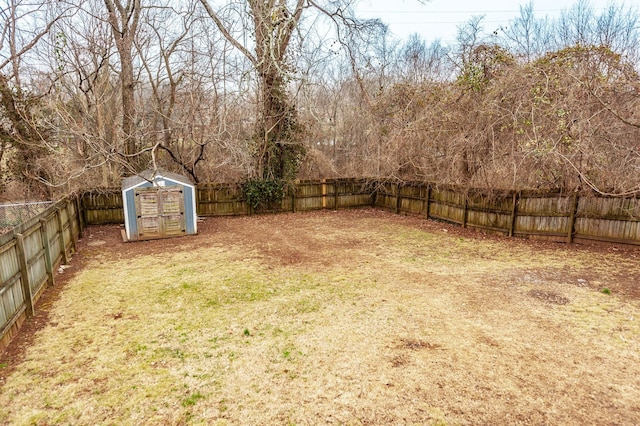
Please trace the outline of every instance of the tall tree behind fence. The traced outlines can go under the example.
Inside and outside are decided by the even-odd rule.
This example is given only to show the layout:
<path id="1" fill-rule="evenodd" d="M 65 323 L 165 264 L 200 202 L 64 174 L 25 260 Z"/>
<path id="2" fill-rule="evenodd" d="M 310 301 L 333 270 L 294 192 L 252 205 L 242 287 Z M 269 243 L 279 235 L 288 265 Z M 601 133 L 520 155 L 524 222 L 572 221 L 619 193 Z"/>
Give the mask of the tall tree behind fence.
<path id="1" fill-rule="evenodd" d="M 76 243 L 82 231 L 83 224 L 79 206 L 79 197 L 71 196 L 56 203 L 35 217 L 17 226 L 11 231 L 0 235 L 0 349 L 6 346 L 28 316 L 34 315 L 36 302 L 48 286 L 54 285 L 55 277 L 54 271 L 61 264 L 67 263 L 69 256 L 76 251 Z"/>

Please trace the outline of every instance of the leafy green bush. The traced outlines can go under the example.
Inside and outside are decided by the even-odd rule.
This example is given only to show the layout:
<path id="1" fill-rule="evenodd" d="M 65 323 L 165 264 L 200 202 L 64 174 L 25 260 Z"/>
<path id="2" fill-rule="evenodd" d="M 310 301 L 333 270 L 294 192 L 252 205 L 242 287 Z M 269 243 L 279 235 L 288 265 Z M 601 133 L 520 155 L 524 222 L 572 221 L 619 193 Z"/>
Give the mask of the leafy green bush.
<path id="1" fill-rule="evenodd" d="M 262 209 L 267 210 L 272 209 L 280 205 L 285 195 L 285 182 L 278 179 L 261 179 L 253 178 L 246 181 L 242 184 L 242 188 L 246 201 L 253 210 L 257 211 Z"/>

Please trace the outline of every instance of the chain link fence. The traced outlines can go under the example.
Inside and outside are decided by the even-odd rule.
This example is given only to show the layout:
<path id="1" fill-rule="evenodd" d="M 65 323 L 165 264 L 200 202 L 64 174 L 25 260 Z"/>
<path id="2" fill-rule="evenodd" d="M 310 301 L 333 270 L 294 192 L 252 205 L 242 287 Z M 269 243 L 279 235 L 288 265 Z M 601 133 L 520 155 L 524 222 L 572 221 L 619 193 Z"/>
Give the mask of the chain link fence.
<path id="1" fill-rule="evenodd" d="M 52 200 L 44 202 L 31 202 L 8 204 L 0 204 L 0 233 L 16 226 L 36 216 L 53 204 Z"/>

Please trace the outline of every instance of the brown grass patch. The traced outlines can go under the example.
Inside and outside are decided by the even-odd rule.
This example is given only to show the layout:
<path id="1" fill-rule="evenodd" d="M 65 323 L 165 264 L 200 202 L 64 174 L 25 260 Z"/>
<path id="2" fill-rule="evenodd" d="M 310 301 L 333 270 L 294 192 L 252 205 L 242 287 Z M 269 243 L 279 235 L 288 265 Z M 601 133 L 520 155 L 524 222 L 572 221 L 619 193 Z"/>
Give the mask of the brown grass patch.
<path id="1" fill-rule="evenodd" d="M 206 220 L 197 237 L 142 243 L 120 243 L 118 226 L 89 228 L 73 263 L 84 268 L 65 272 L 69 279 L 47 309 L 46 324 L 34 332 L 28 346 L 20 335 L 1 359 L 0 422 L 7 424 L 444 424 L 640 424 L 640 303 L 622 291 L 637 271 L 637 251 L 609 252 L 536 244 L 459 232 L 445 225 L 368 210 Z M 93 238 L 108 241 L 104 246 L 88 245 Z M 611 296 L 597 289 L 612 288 Z"/>

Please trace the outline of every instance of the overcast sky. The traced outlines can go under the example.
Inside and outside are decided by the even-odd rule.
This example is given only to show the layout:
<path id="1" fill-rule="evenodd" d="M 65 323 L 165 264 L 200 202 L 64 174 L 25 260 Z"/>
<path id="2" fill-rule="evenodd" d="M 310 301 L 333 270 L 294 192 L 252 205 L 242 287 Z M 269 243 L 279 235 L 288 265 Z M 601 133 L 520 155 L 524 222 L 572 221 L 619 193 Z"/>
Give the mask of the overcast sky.
<path id="1" fill-rule="evenodd" d="M 420 34 L 426 41 L 430 42 L 438 38 L 445 44 L 454 43 L 457 27 L 476 15 L 484 15 L 484 29 L 488 34 L 505 25 L 519 14 L 519 6 L 528 4 L 528 1 L 506 0 L 432 0 L 425 4 L 421 4 L 418 0 L 361 0 L 356 9 L 361 18 L 379 18 L 388 25 L 395 37 L 405 38 L 414 32 Z M 546 16 L 555 17 L 559 15 L 563 9 L 567 9 L 574 5 L 577 0 L 534 0 L 534 6 L 535 16 L 542 18 Z M 613 2 L 609 0 L 590 0 L 589 3 L 596 12 L 600 12 Z M 635 5 L 636 1 L 628 1 L 624 2 L 615 0 L 614 4 Z"/>

